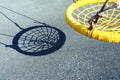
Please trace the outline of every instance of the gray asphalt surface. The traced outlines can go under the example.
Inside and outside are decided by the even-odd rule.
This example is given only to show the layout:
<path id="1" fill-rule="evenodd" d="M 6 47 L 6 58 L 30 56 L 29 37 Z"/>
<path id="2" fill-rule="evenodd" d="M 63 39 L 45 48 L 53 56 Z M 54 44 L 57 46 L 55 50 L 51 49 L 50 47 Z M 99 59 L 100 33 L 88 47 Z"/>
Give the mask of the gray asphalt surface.
<path id="1" fill-rule="evenodd" d="M 29 56 L 22 54 L 11 48 L 7 48 L 2 45 L 0 45 L 0 80 L 120 80 L 120 44 L 108 43 L 95 40 L 86 37 L 76 32 L 71 28 L 68 26 L 65 20 L 65 11 L 68 5 L 72 4 L 72 0 L 21 0 L 0 0 L 1 1 L 0 6 L 4 6 L 21 13 L 29 16 L 42 22 L 44 22 L 61 30 L 66 34 L 66 41 L 62 48 L 50 54 L 42 56 Z M 4 17 L 5 16 L 0 15 L 0 22 L 1 26 L 0 29 L 0 33 L 4 33 L 6 34 L 13 35 L 13 36 L 20 31 L 16 26 Z M 28 26 L 35 25 L 32 21 L 12 13 L 4 9 L 0 8 L 0 10 L 4 12 L 8 16 L 13 19 L 26 29 Z M 12 44 L 12 37 L 0 36 L 0 41 L 5 43 L 8 44 Z"/>

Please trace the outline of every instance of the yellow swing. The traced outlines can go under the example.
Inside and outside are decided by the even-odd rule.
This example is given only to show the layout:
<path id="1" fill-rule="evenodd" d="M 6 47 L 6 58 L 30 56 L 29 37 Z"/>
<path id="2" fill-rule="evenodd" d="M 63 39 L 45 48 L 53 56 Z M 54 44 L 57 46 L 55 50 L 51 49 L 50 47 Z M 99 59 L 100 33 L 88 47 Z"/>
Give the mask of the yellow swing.
<path id="1" fill-rule="evenodd" d="M 104 11 L 104 12 L 106 15 L 106 17 L 104 18 L 99 18 L 99 21 L 95 24 L 95 28 L 94 30 L 90 30 L 88 29 L 90 25 L 88 22 L 90 18 L 96 14 L 96 12 L 98 12 L 104 4 L 106 0 L 81 0 L 75 3 L 73 3 L 67 8 L 66 13 L 66 21 L 68 24 L 69 25 L 76 31 L 82 34 L 91 38 L 103 41 L 108 42 L 120 43 L 120 10 L 115 8 Z M 106 4 L 106 7 L 111 5 L 117 1 L 118 0 L 109 0 L 109 3 Z"/>

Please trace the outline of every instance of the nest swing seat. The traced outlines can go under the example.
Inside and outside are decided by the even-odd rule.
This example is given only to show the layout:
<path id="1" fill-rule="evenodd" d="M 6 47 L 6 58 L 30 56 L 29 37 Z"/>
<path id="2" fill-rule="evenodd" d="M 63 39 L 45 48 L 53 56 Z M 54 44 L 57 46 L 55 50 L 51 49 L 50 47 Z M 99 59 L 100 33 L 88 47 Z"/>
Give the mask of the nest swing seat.
<path id="1" fill-rule="evenodd" d="M 90 38 L 92 38 L 98 40 L 107 42 L 120 43 L 120 10 L 115 8 L 107 10 L 104 12 L 106 15 L 106 17 L 104 18 L 100 18 L 97 24 L 95 24 L 95 29 L 93 30 L 88 30 L 89 26 L 88 21 L 91 17 L 95 15 L 97 11 L 101 10 L 100 9 L 103 5 L 105 1 L 106 0 L 81 0 L 76 3 L 73 3 L 69 6 L 68 7 L 66 11 L 66 17 L 65 15 L 66 21 L 68 24 L 70 26 L 76 31 Z M 109 0 L 109 4 L 108 2 L 106 6 L 109 6 L 116 2 L 116 0 Z"/>

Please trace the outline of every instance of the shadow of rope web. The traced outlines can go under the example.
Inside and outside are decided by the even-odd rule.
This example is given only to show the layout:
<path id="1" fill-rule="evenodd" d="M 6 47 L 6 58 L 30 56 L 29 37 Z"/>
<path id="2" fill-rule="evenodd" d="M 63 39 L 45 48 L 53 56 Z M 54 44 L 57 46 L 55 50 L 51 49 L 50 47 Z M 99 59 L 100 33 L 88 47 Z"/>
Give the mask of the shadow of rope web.
<path id="1" fill-rule="evenodd" d="M 65 33 L 60 30 L 56 28 L 46 24 L 38 21 L 30 17 L 14 11 L 5 7 L 1 6 L 0 7 L 2 8 L 10 11 L 14 13 L 24 17 L 25 18 L 27 18 L 33 21 L 35 22 L 33 23 L 37 23 L 41 25 L 32 26 L 27 28 L 25 28 L 25 29 L 20 26 L 14 21 L 11 19 L 5 14 L 1 11 L 0 12 L 1 14 L 9 20 L 16 25 L 16 27 L 20 29 L 21 31 L 19 32 L 14 36 L 4 34 L 0 33 L 0 35 L 6 36 L 13 37 L 12 44 L 13 45 L 8 45 L 4 43 L 0 42 L 0 44 L 5 45 L 7 47 L 13 48 L 14 49 L 23 54 L 33 56 L 37 56 L 46 55 L 51 53 L 59 49 L 64 45 L 66 38 Z"/>
<path id="2" fill-rule="evenodd" d="M 64 43 L 66 39 L 65 34 L 60 30 L 54 27 L 53 27 L 46 25 L 47 26 L 41 25 L 43 26 L 37 25 L 39 26 L 34 26 L 24 29 L 17 34 L 16 35 L 13 39 L 13 43 L 12 41 L 13 45 L 11 47 L 17 50 L 17 51 L 26 55 L 38 56 L 39 55 L 45 55 L 53 52 L 57 50 L 62 47 L 62 46 Z"/>

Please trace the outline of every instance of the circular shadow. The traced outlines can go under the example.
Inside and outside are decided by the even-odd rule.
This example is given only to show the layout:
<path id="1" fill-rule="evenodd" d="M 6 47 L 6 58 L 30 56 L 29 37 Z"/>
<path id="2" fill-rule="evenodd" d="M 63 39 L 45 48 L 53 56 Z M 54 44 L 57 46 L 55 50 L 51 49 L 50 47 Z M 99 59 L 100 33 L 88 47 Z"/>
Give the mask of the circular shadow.
<path id="1" fill-rule="evenodd" d="M 36 56 L 49 54 L 57 50 L 62 47 L 65 42 L 66 38 L 65 34 L 60 30 L 54 27 L 52 27 L 48 25 L 36 25 L 38 26 L 34 26 L 24 29 L 18 33 L 17 33 L 13 39 L 12 43 L 12 47 L 17 50 L 17 51 L 26 55 Z"/>

